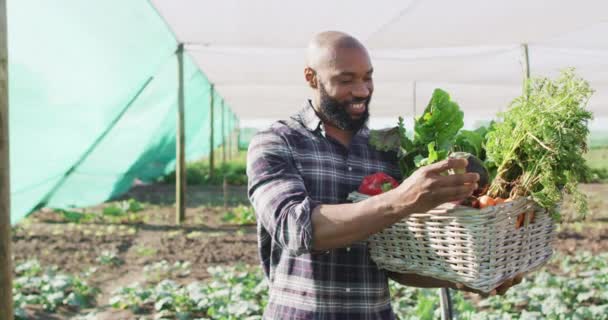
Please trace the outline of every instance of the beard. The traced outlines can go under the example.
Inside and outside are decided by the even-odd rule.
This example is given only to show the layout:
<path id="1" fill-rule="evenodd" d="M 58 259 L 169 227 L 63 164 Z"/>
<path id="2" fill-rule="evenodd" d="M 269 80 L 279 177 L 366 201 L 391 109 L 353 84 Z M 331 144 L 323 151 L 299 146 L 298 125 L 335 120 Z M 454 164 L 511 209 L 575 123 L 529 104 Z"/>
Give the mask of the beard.
<path id="1" fill-rule="evenodd" d="M 346 131 L 357 132 L 366 125 L 369 117 L 369 104 L 371 100 L 371 94 L 366 98 L 356 98 L 341 102 L 329 96 L 323 84 L 319 81 L 320 95 L 320 111 L 324 120 L 329 122 L 332 125 L 342 130 Z M 359 103 L 364 103 L 366 109 L 359 119 L 353 119 L 347 111 L 347 107 L 352 104 L 356 104 Z"/>

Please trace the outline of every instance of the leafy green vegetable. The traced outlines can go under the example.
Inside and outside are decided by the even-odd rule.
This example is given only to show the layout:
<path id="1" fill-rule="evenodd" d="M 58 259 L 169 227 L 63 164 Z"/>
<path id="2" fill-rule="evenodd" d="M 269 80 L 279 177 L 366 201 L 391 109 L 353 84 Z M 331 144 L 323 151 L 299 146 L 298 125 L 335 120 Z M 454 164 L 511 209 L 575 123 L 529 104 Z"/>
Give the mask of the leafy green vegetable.
<path id="1" fill-rule="evenodd" d="M 586 197 L 576 189 L 577 182 L 590 175 L 582 154 L 587 151 L 588 121 L 592 119 L 592 114 L 584 108 L 593 91 L 587 82 L 575 75 L 572 69 L 564 70 L 558 79 L 536 78 L 529 81 L 529 93 L 515 99 L 508 110 L 501 114 L 503 121 L 494 124 L 494 131 L 488 133 L 486 150 L 489 163 L 493 163 L 496 168 L 496 175 L 489 189 L 489 196 L 511 197 L 530 196 L 543 207 L 551 211 L 555 218 L 559 218 L 555 205 L 561 201 L 563 193 L 573 194 L 578 211 L 583 214 L 587 212 Z"/>
<path id="2" fill-rule="evenodd" d="M 435 89 L 431 99 L 423 114 L 417 118 L 414 128 L 414 136 L 412 141 L 407 135 L 401 116 L 397 127 L 383 130 L 372 130 L 370 134 L 370 144 L 380 151 L 395 151 L 398 155 L 403 178 L 409 176 L 413 171 L 422 166 L 436 162 L 447 158 L 458 132 L 462 128 L 464 115 L 457 104 L 451 100 L 448 93 L 440 89 Z"/>
<path id="3" fill-rule="evenodd" d="M 398 126 L 396 127 L 378 130 L 370 130 L 369 143 L 380 151 L 398 151 L 401 147 L 401 128 Z M 400 116 L 399 120 L 402 125 L 403 119 Z"/>
<path id="4" fill-rule="evenodd" d="M 486 159 L 485 146 L 485 142 L 487 133 L 493 129 L 493 121 L 489 128 L 481 127 L 473 131 L 465 130 L 461 130 L 456 137 L 453 148 L 454 151 L 466 152 L 471 154 L 483 161 Z"/>
<path id="5" fill-rule="evenodd" d="M 434 142 L 435 150 L 448 150 L 452 145 L 455 137 L 459 130 L 463 127 L 464 123 L 463 119 L 464 115 L 457 104 L 451 100 L 448 93 L 440 89 L 435 89 L 431 99 L 424 112 L 416 121 L 414 129 L 414 144 L 418 146 L 427 145 Z"/>

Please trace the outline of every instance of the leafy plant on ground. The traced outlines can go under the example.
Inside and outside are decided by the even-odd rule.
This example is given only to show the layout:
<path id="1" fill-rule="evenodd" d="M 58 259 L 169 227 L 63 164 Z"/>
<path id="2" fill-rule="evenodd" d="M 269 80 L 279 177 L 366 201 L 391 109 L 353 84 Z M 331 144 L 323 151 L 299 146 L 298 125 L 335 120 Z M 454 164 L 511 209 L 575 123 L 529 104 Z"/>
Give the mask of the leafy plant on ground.
<path id="1" fill-rule="evenodd" d="M 255 212 L 252 206 L 244 205 L 240 205 L 225 213 L 222 217 L 222 221 L 229 223 L 241 225 L 248 225 L 255 224 L 256 222 Z"/>
<path id="2" fill-rule="evenodd" d="M 71 210 L 63 209 L 54 209 L 54 212 L 60 215 L 65 221 L 75 223 L 84 223 L 93 221 L 96 217 L 97 216 L 95 213 L 85 212 L 80 212 Z"/>
<path id="3" fill-rule="evenodd" d="M 140 256 L 141 257 L 150 257 L 156 255 L 157 251 L 157 249 L 151 247 L 141 246 L 136 246 L 134 248 L 136 255 Z"/>
<path id="4" fill-rule="evenodd" d="M 96 259 L 97 262 L 103 265 L 107 265 L 118 266 L 124 263 L 124 259 L 123 261 L 118 255 L 116 251 L 103 250 L 101 253 Z"/>
<path id="5" fill-rule="evenodd" d="M 86 273 L 82 276 L 76 276 L 59 273 L 56 267 L 42 268 L 37 260 L 29 260 L 15 265 L 15 278 L 13 282 L 13 295 L 15 314 L 18 319 L 25 318 L 26 314 L 24 310 L 28 305 L 34 305 L 41 306 L 46 310 L 51 312 L 56 310 L 59 306 L 65 306 L 79 309 L 93 306 L 95 302 L 95 297 L 99 293 L 99 289 L 89 286 L 85 279 L 91 275 Z"/>
<path id="6" fill-rule="evenodd" d="M 593 319 L 604 320 L 608 319 L 608 253 L 593 255 L 589 253 L 581 253 L 574 256 L 556 254 L 547 267 L 531 274 L 520 284 L 514 287 L 504 296 L 496 296 L 478 301 L 468 299 L 470 295 L 452 291 L 452 301 L 457 319 Z M 205 283 L 195 282 L 185 286 L 166 280 L 155 286 L 144 287 L 137 285 L 119 289 L 111 300 L 114 308 L 130 309 L 137 312 L 154 312 L 157 317 L 165 317 L 169 319 L 193 319 L 199 317 L 211 319 L 260 319 L 267 300 L 267 289 L 263 275 L 258 267 L 235 266 L 237 267 L 215 267 L 207 269 L 211 275 L 211 280 Z M 403 286 L 391 281 L 389 285 L 394 310 L 401 320 L 426 319 L 440 319 L 438 289 L 423 289 Z"/>
<path id="7" fill-rule="evenodd" d="M 104 222 L 111 223 L 135 223 L 142 222 L 143 217 L 137 213 L 145 208 L 144 204 L 134 199 L 112 202 L 102 209 L 101 213 L 89 212 L 79 212 L 74 210 L 62 209 L 54 209 L 54 212 L 67 222 L 76 223 Z"/>
<path id="8" fill-rule="evenodd" d="M 179 277 L 183 277 L 189 275 L 191 271 L 191 263 L 187 261 L 183 262 L 177 261 L 173 264 L 171 264 L 165 260 L 149 265 L 145 266 L 143 270 L 147 282 L 153 283 L 157 283 L 164 279 L 173 279 Z"/>
<path id="9" fill-rule="evenodd" d="M 186 176 L 187 184 L 192 185 L 222 185 L 225 177 L 229 185 L 244 185 L 247 183 L 246 168 L 246 152 L 241 152 L 237 158 L 222 164 L 216 164 L 213 171 L 213 175 L 210 175 L 209 160 L 205 159 L 199 161 L 191 162 L 186 165 Z M 172 184 L 175 183 L 175 172 L 173 171 L 162 178 L 163 182 Z"/>
<path id="10" fill-rule="evenodd" d="M 261 313 L 267 302 L 265 282 L 259 269 L 240 265 L 232 267 L 212 267 L 208 268 L 211 278 L 207 283 L 193 282 L 185 286 L 179 285 L 171 280 L 164 280 L 155 286 L 142 287 L 138 284 L 118 289 L 110 301 L 112 307 L 120 309 L 129 309 L 137 313 L 148 311 L 154 312 L 157 317 L 188 319 L 199 317 L 205 317 L 211 319 L 233 320 L 242 319 L 261 319 Z"/>
<path id="11" fill-rule="evenodd" d="M 135 223 L 142 222 L 143 218 L 140 214 L 136 214 L 145 209 L 145 205 L 142 203 L 134 199 L 125 200 L 111 203 L 103 209 L 102 214 L 103 220 L 112 223 Z"/>

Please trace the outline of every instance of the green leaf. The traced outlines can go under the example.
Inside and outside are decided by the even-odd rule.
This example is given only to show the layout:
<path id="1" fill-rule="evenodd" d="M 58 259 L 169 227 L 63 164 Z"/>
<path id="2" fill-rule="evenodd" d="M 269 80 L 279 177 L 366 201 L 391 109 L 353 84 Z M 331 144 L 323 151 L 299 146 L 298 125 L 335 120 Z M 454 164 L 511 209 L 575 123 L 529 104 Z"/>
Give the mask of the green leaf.
<path id="1" fill-rule="evenodd" d="M 378 130 L 371 130 L 370 132 L 369 141 L 370 145 L 380 151 L 399 151 L 401 144 L 401 139 L 402 139 L 399 127 L 395 127 L 391 128 Z"/>
<path id="2" fill-rule="evenodd" d="M 455 136 L 464 124 L 464 114 L 456 103 L 451 100 L 448 93 L 440 89 L 435 89 L 431 99 L 425 110 L 424 114 L 417 119 L 414 129 L 414 145 L 425 146 L 432 142 L 434 142 L 437 149 L 444 150 L 449 150 L 454 141 Z"/>
<path id="3" fill-rule="evenodd" d="M 476 156 L 478 158 L 483 161 L 485 157 L 485 153 L 483 153 L 483 147 L 484 137 L 477 131 L 461 130 L 458 134 L 456 138 L 454 143 L 453 150 L 456 151 L 466 152 Z"/>

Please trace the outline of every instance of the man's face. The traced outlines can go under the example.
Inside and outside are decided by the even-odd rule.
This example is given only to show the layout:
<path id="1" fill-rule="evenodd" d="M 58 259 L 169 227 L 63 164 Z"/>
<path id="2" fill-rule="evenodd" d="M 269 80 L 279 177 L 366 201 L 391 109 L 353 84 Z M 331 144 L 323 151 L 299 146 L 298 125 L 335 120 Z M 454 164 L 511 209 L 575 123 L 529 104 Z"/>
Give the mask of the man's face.
<path id="1" fill-rule="evenodd" d="M 329 123 L 342 130 L 355 132 L 365 125 L 369 117 L 369 105 L 373 91 L 372 68 L 368 53 L 358 48 L 337 49 L 335 63 L 317 73 L 318 84 L 318 104 L 322 115 Z"/>
<path id="2" fill-rule="evenodd" d="M 322 82 L 320 82 L 319 84 L 320 104 L 319 102 L 320 111 L 324 118 L 334 126 L 342 130 L 356 132 L 365 125 L 369 117 L 369 112 L 368 107 L 371 97 L 363 98 L 355 98 L 342 101 L 336 99 L 330 96 Z"/>

